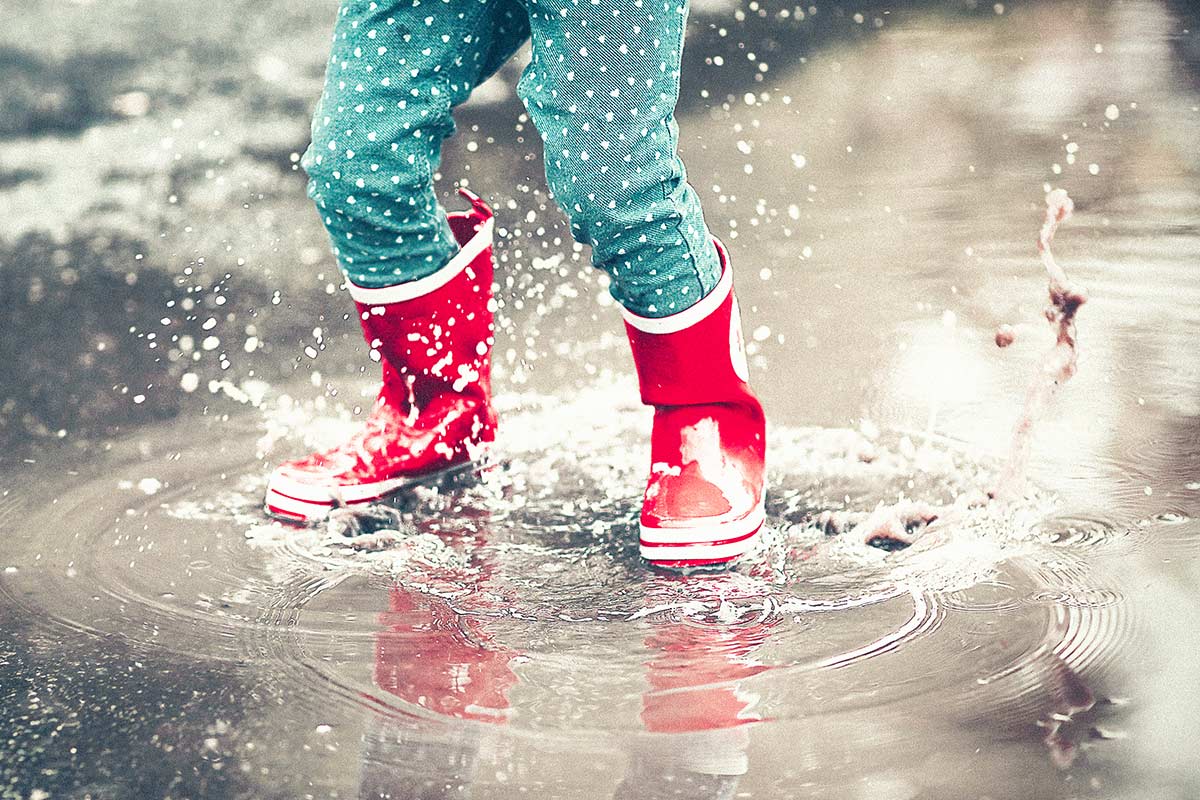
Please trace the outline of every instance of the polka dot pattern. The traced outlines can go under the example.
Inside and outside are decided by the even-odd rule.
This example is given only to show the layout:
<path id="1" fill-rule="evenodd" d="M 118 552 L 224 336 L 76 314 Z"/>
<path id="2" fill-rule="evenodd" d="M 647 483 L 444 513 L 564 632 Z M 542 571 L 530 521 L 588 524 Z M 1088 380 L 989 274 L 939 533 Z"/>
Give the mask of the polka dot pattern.
<path id="1" fill-rule="evenodd" d="M 312 142 L 302 162 L 310 177 L 309 190 L 328 229 L 340 264 L 354 283 L 374 288 L 420 279 L 447 263 L 457 249 L 443 210 L 437 203 L 432 176 L 438 169 L 442 141 L 455 132 L 451 110 L 531 37 L 532 59 L 517 88 L 543 140 L 548 184 L 570 221 L 573 237 L 592 247 L 594 264 L 610 273 L 613 297 L 637 314 L 658 318 L 687 309 L 716 285 L 721 266 L 678 152 L 675 116 L 687 0 L 406 0 L 396 3 L 344 0 L 339 12 L 323 95 L 313 119 Z"/>

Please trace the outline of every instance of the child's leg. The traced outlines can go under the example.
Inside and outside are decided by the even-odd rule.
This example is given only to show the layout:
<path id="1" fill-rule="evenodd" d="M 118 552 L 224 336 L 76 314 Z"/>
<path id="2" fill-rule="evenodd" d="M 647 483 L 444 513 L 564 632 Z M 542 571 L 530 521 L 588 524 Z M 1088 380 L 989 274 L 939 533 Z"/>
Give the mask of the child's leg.
<path id="1" fill-rule="evenodd" d="M 451 109 L 509 56 L 527 34 L 527 16 L 517 0 L 349 0 L 343 0 L 324 92 L 313 127 L 313 143 L 305 157 L 311 192 L 330 231 L 366 338 L 383 376 L 379 394 L 361 429 L 338 446 L 279 464 L 267 482 L 265 508 L 274 516 L 297 522 L 319 521 L 337 506 L 362 506 L 412 483 L 442 475 L 480 458 L 494 435 L 495 415 L 491 405 L 490 352 L 494 330 L 492 312 L 492 213 L 480 199 L 471 195 L 472 210 L 447 216 L 436 202 L 432 176 L 438 165 L 441 141 L 454 130 Z"/>
<path id="2" fill-rule="evenodd" d="M 570 220 L 574 238 L 593 247 L 593 261 L 612 276 L 612 295 L 634 314 L 661 318 L 687 309 L 717 285 L 721 272 L 718 256 L 704 222 L 697 195 L 687 182 L 683 164 L 676 153 L 677 131 L 674 114 L 679 88 L 679 70 L 688 0 L 528 0 L 534 58 L 520 81 L 519 91 L 545 143 L 547 181 Z"/>
<path id="3" fill-rule="evenodd" d="M 301 162 L 310 176 L 309 191 L 330 234 L 338 260 L 352 282 L 375 289 L 429 276 L 449 261 L 458 247 L 436 198 L 432 176 L 439 167 L 442 141 L 455 131 L 451 109 L 466 99 L 474 87 L 501 65 L 528 36 L 528 18 L 519 0 L 343 0 L 338 14 L 324 90 L 312 123 L 312 143 Z"/>
<path id="4" fill-rule="evenodd" d="M 705 227 L 697 195 L 688 185 L 676 151 L 677 131 L 674 116 L 688 0 L 529 0 L 534 58 L 518 88 L 545 142 L 548 182 L 570 218 L 574 237 L 593 246 L 593 261 L 612 276 L 612 294 L 622 304 L 643 402 L 656 408 L 651 436 L 650 470 L 640 516 L 640 552 L 654 564 L 674 569 L 725 564 L 751 550 L 764 523 L 765 418 L 749 384 L 730 266 Z"/>

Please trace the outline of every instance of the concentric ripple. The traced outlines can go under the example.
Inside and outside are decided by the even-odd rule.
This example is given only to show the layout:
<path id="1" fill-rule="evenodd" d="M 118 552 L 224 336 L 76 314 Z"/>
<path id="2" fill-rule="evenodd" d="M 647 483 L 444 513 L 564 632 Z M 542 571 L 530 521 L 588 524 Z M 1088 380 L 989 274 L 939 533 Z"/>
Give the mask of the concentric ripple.
<path id="1" fill-rule="evenodd" d="M 265 666 L 278 681 L 296 687 L 297 709 L 358 705 L 411 720 L 503 721 L 511 734 L 551 729 L 580 736 L 607 730 L 698 730 L 757 720 L 782 720 L 930 698 L 972 720 L 1001 708 L 1035 714 L 1050 666 L 1079 674 L 1106 670 L 1110 651 L 1131 634 L 1119 589 L 1102 583 L 1072 551 L 1121 538 L 1101 521 L 1052 517 L 1050 499 L 1033 494 L 1015 506 L 968 509 L 934 523 L 907 549 L 892 553 L 825 531 L 823 512 L 862 513 L 904 497 L 945 504 L 979 486 L 992 468 L 952 444 L 866 430 L 777 429 L 768 527 L 761 548 L 733 572 L 685 577 L 648 571 L 637 558 L 634 522 L 640 487 L 645 416 L 620 398 L 636 396 L 625 387 L 599 386 L 571 401 L 524 396 L 506 410 L 501 464 L 476 481 L 423 489 L 366 512 L 337 512 L 326 526 L 302 530 L 267 521 L 259 511 L 266 457 L 253 452 L 262 431 L 298 450 L 338 433 L 296 407 L 212 423 L 198 444 L 180 447 L 169 425 L 104 455 L 93 477 L 57 476 L 52 463 L 29 475 L 54 487 L 59 501 L 10 519 L 18 546 L 0 589 L 42 625 L 61 625 L 96 636 L 120 636 L 136 646 Z M 568 423 L 585 416 L 588 402 L 616 408 L 605 424 L 582 432 Z M 46 529 L 66 529 L 70 535 L 41 539 Z"/>

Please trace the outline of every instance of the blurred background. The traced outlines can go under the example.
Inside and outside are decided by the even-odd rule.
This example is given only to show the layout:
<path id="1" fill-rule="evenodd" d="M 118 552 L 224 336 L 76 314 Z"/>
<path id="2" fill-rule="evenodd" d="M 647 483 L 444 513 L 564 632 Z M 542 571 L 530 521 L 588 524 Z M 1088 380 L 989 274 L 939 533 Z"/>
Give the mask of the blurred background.
<path id="1" fill-rule="evenodd" d="M 320 90 L 335 3 L 24 0 L 6 3 L 0 46 L 0 297 L 0 435 L 7 439 L 101 431 L 124 422 L 175 413 L 212 380 L 280 379 L 309 367 L 303 349 L 349 333 L 339 278 L 296 162 L 308 141 L 309 115 Z M 1030 228 L 998 231 L 999 221 L 1040 203 L 1043 184 L 1065 185 L 1082 208 L 1105 203 L 1107 226 L 1150 214 L 1164 225 L 1192 225 L 1196 162 L 1198 38 L 1189 4 L 1150 1 L 981 3 L 963 1 L 800 5 L 703 1 L 694 4 L 685 59 L 680 113 L 684 156 L 715 233 L 750 251 L 738 268 L 749 284 L 765 269 L 791 282 L 748 287 L 756 300 L 792 296 L 815 326 L 863 313 L 853 302 L 859 291 L 805 300 L 827 288 L 826 274 L 859 273 L 939 308 L 971 301 L 948 293 L 951 285 L 998 279 L 997 264 L 1024 252 Z M 539 281 L 534 259 L 567 257 L 573 266 L 567 282 L 592 299 L 600 276 L 576 269 L 587 257 L 571 247 L 562 216 L 545 194 L 539 143 L 513 90 L 524 59 L 520 55 L 458 111 L 459 135 L 447 143 L 442 184 L 449 205 L 458 180 L 480 190 L 500 209 L 506 285 L 513 300 Z M 853 386 L 854 366 L 830 376 L 822 359 L 789 359 L 789 376 Z M 805 327 L 781 350 L 766 340 L 761 352 L 792 356 L 813 331 Z M 971 279 L 940 280 L 948 268 L 967 268 Z M 332 357 L 319 363 L 324 373 L 350 368 Z M 849 337 L 888 335 L 858 325 Z M 936 295 L 919 283 L 937 272 Z"/>
<path id="2" fill-rule="evenodd" d="M 331 0 L 0 0 L 0 680 L 0 797 L 592 797 L 1185 798 L 1200 794 L 1194 742 L 1200 739 L 1198 634 L 1200 504 L 1200 11 L 1184 0 L 694 1 L 686 44 L 679 116 L 682 154 L 713 231 L 731 246 L 755 382 L 775 427 L 771 557 L 729 579 L 683 584 L 644 574 L 628 544 L 644 433 L 617 311 L 544 187 L 539 139 L 514 92 L 523 52 L 459 108 L 438 181 L 448 206 L 457 182 L 483 195 L 498 212 L 498 389 L 514 430 L 504 502 L 421 500 L 416 515 L 458 530 L 449 550 L 365 570 L 324 542 L 283 543 L 258 529 L 259 478 L 278 457 L 298 453 L 369 404 L 369 362 L 298 163 L 321 85 L 336 3 Z M 969 553 L 950 534 L 895 556 L 829 541 L 814 522 L 823 510 L 862 512 L 904 496 L 933 501 L 977 487 L 1004 457 L 1025 390 L 1052 338 L 1042 316 L 1046 283 L 1034 246 L 1047 191 L 1064 187 L 1077 204 L 1054 246 L 1060 262 L 1092 297 L 1079 315 L 1080 366 L 1037 429 L 1029 497 L 1001 536 L 971 528 Z M 1017 343 L 1000 352 L 991 341 L 998 325 L 1013 324 Z M 570 625 L 600 608 L 627 622 Z M 670 699 L 716 714 L 691 721 Z"/>

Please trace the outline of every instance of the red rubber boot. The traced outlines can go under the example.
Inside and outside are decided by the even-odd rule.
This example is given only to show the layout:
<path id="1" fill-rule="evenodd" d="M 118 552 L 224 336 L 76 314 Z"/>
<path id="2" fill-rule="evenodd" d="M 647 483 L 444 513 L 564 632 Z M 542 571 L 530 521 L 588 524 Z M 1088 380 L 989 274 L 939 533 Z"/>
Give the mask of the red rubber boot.
<path id="1" fill-rule="evenodd" d="M 466 465 L 478 459 L 494 437 L 495 417 L 491 404 L 490 353 L 494 338 L 492 287 L 493 273 L 492 239 L 494 226 L 492 211 L 476 195 L 459 190 L 472 203 L 472 211 L 451 213 L 448 220 L 462 250 L 443 268 L 426 278 L 390 287 L 374 289 L 350 285 L 373 358 L 382 362 L 383 385 L 362 430 L 340 446 L 280 465 L 270 477 L 266 494 L 266 510 L 272 515 L 292 521 L 309 522 L 324 518 L 333 507 L 369 503 L 406 486 Z"/>
<path id="2" fill-rule="evenodd" d="M 720 566 L 734 560 L 752 547 L 764 522 L 765 421 L 761 405 L 750 388 L 737 303 L 733 293 L 731 268 L 723 245 L 716 243 L 724 272 L 716 288 L 691 309 L 661 319 L 645 318 L 623 312 L 639 379 L 642 402 L 655 407 L 651 448 L 651 469 L 640 517 L 640 554 L 656 566 L 679 569 Z"/>

